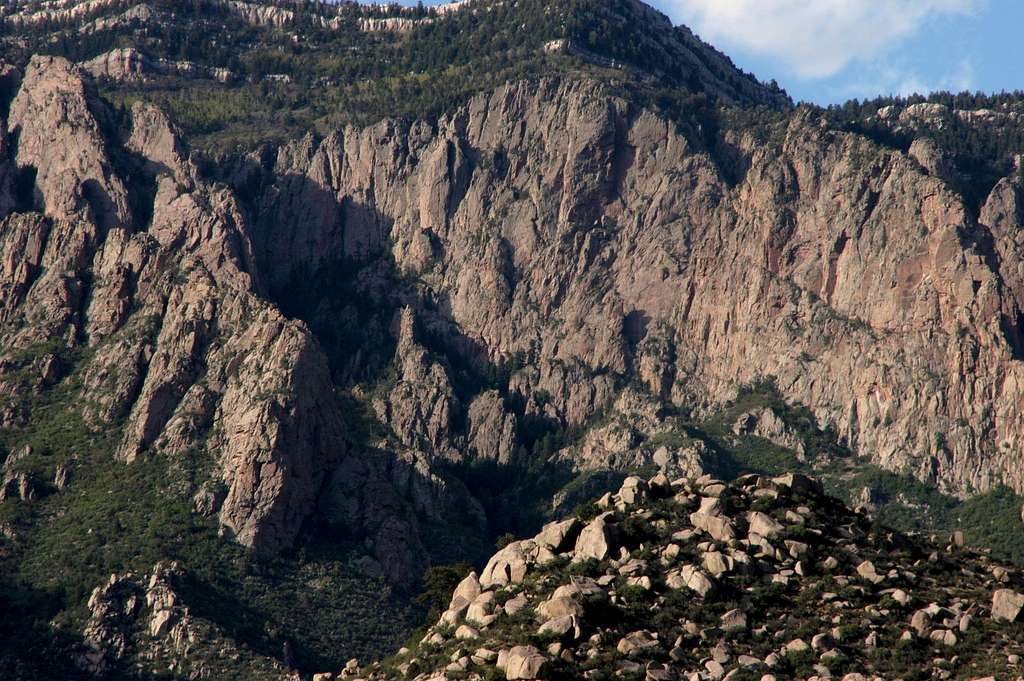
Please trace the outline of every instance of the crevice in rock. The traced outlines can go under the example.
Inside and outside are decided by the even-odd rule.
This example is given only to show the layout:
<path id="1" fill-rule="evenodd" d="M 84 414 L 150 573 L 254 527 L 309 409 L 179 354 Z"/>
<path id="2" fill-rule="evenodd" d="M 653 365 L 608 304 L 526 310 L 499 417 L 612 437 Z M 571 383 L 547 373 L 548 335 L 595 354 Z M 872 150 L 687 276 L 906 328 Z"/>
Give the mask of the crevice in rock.
<path id="1" fill-rule="evenodd" d="M 157 189 L 157 175 L 148 166 L 155 165 L 140 155 L 129 150 L 122 145 L 110 152 L 111 160 L 116 172 L 124 181 L 128 194 L 129 209 L 131 214 L 133 231 L 138 232 L 148 231 L 152 223 Z M 171 170 L 162 164 L 159 169 L 171 174 Z"/>
<path id="2" fill-rule="evenodd" d="M 1012 358 L 1016 360 L 1024 360 L 1024 314 L 1017 310 L 1014 314 L 1003 314 L 1000 318 L 1000 329 L 1007 344 L 1011 351 Z"/>
<path id="3" fill-rule="evenodd" d="M 838 274 L 838 262 L 843 254 L 849 239 L 845 230 L 839 236 L 833 246 L 828 262 L 828 269 L 825 287 L 822 297 L 827 304 L 831 305 L 832 296 L 835 290 Z"/>
<path id="4" fill-rule="evenodd" d="M 648 326 L 651 321 L 651 317 L 642 310 L 634 310 L 625 316 L 623 324 L 623 332 L 629 343 L 635 346 L 647 336 Z"/>
<path id="5" fill-rule="evenodd" d="M 636 148 L 628 142 L 628 133 L 631 122 L 627 116 L 613 110 L 614 122 L 615 129 L 612 156 L 612 172 L 611 191 L 607 202 L 614 201 L 622 196 L 625 178 L 635 162 Z"/>
<path id="6" fill-rule="evenodd" d="M 39 210 L 42 201 L 41 196 L 36 184 L 37 170 L 35 166 L 28 165 L 17 168 L 14 182 L 15 198 L 15 212 L 25 213 Z"/>

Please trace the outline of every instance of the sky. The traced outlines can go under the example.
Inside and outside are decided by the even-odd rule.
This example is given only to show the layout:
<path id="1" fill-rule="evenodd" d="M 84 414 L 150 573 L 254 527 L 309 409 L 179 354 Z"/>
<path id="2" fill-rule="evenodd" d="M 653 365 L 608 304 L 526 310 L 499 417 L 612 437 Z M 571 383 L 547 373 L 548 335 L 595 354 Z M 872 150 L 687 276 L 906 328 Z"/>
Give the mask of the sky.
<path id="1" fill-rule="evenodd" d="M 824 105 L 891 94 L 904 95 L 942 90 L 994 92 L 1024 90 L 1024 0 L 647 0 L 677 23 L 685 23 L 702 38 L 730 56 L 737 65 L 764 81 L 775 79 L 796 101 L 809 101 Z"/>
<path id="2" fill-rule="evenodd" d="M 678 23 L 685 23 L 702 38 L 730 56 L 737 65 L 765 81 L 775 79 L 796 100 L 827 104 L 891 94 L 904 95 L 942 90 L 998 92 L 1004 90 L 1024 90 L 1024 0 L 655 0 L 654 4 Z"/>

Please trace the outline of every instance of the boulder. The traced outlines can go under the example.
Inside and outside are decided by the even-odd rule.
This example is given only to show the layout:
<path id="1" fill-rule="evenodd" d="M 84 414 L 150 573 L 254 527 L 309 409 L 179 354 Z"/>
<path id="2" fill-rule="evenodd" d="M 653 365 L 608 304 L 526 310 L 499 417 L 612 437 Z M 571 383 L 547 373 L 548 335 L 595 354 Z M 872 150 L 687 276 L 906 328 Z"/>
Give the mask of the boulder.
<path id="1" fill-rule="evenodd" d="M 569 549 L 580 531 L 581 523 L 574 517 L 564 521 L 547 523 L 534 538 L 535 543 L 556 553 L 560 553 Z"/>
<path id="2" fill-rule="evenodd" d="M 628 634 L 619 641 L 617 645 L 617 650 L 622 654 L 628 656 L 632 656 L 659 648 L 659 642 L 649 631 L 643 630 L 639 630 Z"/>
<path id="3" fill-rule="evenodd" d="M 724 483 L 718 482 L 714 482 L 704 486 L 701 490 L 702 494 L 706 497 L 714 498 L 718 498 L 725 493 L 728 488 Z"/>
<path id="4" fill-rule="evenodd" d="M 494 664 L 497 660 L 499 654 L 495 651 L 483 647 L 476 650 L 471 657 L 472 661 L 478 664 Z"/>
<path id="5" fill-rule="evenodd" d="M 529 567 L 527 557 L 523 550 L 522 542 L 513 542 L 508 545 L 492 556 L 486 565 L 479 579 L 481 586 L 485 588 L 520 583 L 525 576 Z"/>
<path id="6" fill-rule="evenodd" d="M 469 606 L 466 612 L 465 617 L 468 622 L 472 622 L 483 625 L 489 624 L 492 619 L 492 614 L 496 607 L 494 592 L 488 591 L 478 595 Z"/>
<path id="7" fill-rule="evenodd" d="M 482 590 L 480 581 L 475 571 L 471 571 L 457 586 L 453 594 L 451 607 L 454 607 L 457 599 L 462 599 L 467 603 L 471 603 L 480 595 Z"/>
<path id="8" fill-rule="evenodd" d="M 573 577 L 571 582 L 558 587 L 554 592 L 552 597 L 555 598 L 561 597 L 580 598 L 587 596 L 604 593 L 604 591 L 593 579 L 584 577 Z"/>
<path id="9" fill-rule="evenodd" d="M 455 634 L 455 638 L 459 640 L 471 640 L 479 638 L 480 634 L 479 630 L 469 625 L 463 624 L 456 629 Z"/>
<path id="10" fill-rule="evenodd" d="M 998 621 L 1015 622 L 1019 619 L 1024 608 L 1024 595 L 1009 589 L 999 589 L 994 592 L 992 600 L 992 618 Z"/>
<path id="11" fill-rule="evenodd" d="M 799 654 L 811 650 L 811 647 L 803 640 L 798 638 L 791 641 L 785 645 L 785 652 L 788 654 Z"/>
<path id="12" fill-rule="evenodd" d="M 716 497 L 702 497 L 700 501 L 700 506 L 697 512 L 703 514 L 711 516 L 717 516 L 721 515 L 721 501 Z"/>
<path id="13" fill-rule="evenodd" d="M 524 608 L 528 603 L 526 595 L 521 593 L 505 602 L 503 608 L 504 612 L 509 615 L 514 615 Z"/>
<path id="14" fill-rule="evenodd" d="M 716 660 L 712 659 L 706 661 L 704 665 L 707 672 L 707 677 L 713 681 L 718 681 L 724 678 L 726 671 L 724 666 Z"/>
<path id="15" fill-rule="evenodd" d="M 734 562 L 732 558 L 720 552 L 714 551 L 703 554 L 703 566 L 713 577 L 718 577 L 733 570 Z"/>
<path id="16" fill-rule="evenodd" d="M 649 490 L 649 486 L 647 482 L 636 476 L 630 476 L 625 479 L 618 493 L 619 500 L 626 505 L 631 505 L 643 502 L 647 498 Z"/>
<path id="17" fill-rule="evenodd" d="M 820 633 L 813 636 L 811 642 L 811 646 L 813 650 L 820 652 L 828 650 L 831 648 L 832 640 L 830 635 L 826 633 Z"/>
<path id="18" fill-rule="evenodd" d="M 885 577 L 878 574 L 874 565 L 871 561 L 866 560 L 858 565 L 857 570 L 858 575 L 863 579 L 873 584 L 878 584 L 884 581 Z"/>
<path id="19" fill-rule="evenodd" d="M 577 617 L 573 615 L 564 615 L 562 616 L 553 618 L 543 623 L 538 630 L 538 634 L 554 635 L 562 639 L 570 639 L 575 640 L 580 637 L 581 631 Z"/>
<path id="20" fill-rule="evenodd" d="M 932 642 L 947 647 L 952 647 L 956 645 L 959 640 L 953 631 L 946 629 L 936 629 L 930 633 L 929 637 Z"/>
<path id="21" fill-rule="evenodd" d="M 554 597 L 541 603 L 537 608 L 537 613 L 542 617 L 546 619 L 552 619 L 567 616 L 583 616 L 583 606 L 571 597 L 562 596 L 560 597 Z"/>
<path id="22" fill-rule="evenodd" d="M 810 549 L 809 545 L 805 543 L 790 540 L 786 540 L 784 543 L 790 556 L 796 559 L 799 559 L 807 555 Z"/>
<path id="23" fill-rule="evenodd" d="M 824 489 L 820 482 L 801 474 L 790 473 L 771 479 L 775 484 L 780 486 L 787 487 L 796 493 L 806 496 L 820 496 L 824 494 Z"/>
<path id="24" fill-rule="evenodd" d="M 747 514 L 748 525 L 749 533 L 759 535 L 770 538 L 776 536 L 786 528 L 770 516 L 762 512 L 754 511 Z"/>
<path id="25" fill-rule="evenodd" d="M 710 515 L 703 513 L 697 512 L 690 514 L 690 520 L 694 527 L 705 532 L 717 541 L 728 541 L 736 538 L 736 534 L 735 529 L 732 523 L 728 518 Z"/>
<path id="26" fill-rule="evenodd" d="M 927 611 L 922 609 L 915 612 L 912 616 L 910 622 L 910 626 L 917 634 L 917 635 L 922 637 L 926 636 L 931 625 L 931 616 Z"/>
<path id="27" fill-rule="evenodd" d="M 700 596 L 705 597 L 713 590 L 714 584 L 709 577 L 698 568 L 690 565 L 686 565 L 681 570 L 679 574 L 679 580 L 675 582 L 699 594 Z M 674 584 L 670 582 L 670 587 Z"/>
<path id="28" fill-rule="evenodd" d="M 540 678 L 541 673 L 548 660 L 537 648 L 531 646 L 517 646 L 510 649 L 505 656 L 504 662 L 505 676 L 509 681 L 520 680 L 527 681 Z"/>
<path id="29" fill-rule="evenodd" d="M 471 658 L 467 656 L 461 656 L 449 664 L 445 668 L 445 672 L 458 673 L 465 672 L 471 662 Z M 357 679 L 352 681 L 358 681 Z"/>
<path id="30" fill-rule="evenodd" d="M 580 561 L 592 558 L 599 560 L 603 560 L 608 557 L 612 549 L 611 534 L 607 518 L 613 514 L 609 512 L 600 515 L 589 523 L 581 532 L 576 542 L 573 560 Z"/>

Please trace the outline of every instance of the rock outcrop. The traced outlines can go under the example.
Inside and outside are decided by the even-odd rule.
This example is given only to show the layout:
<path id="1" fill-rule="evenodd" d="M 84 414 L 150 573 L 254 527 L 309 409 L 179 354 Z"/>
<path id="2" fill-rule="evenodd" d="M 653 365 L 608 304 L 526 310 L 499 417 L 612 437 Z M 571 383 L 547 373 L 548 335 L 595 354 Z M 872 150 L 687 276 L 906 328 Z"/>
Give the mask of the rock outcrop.
<path id="1" fill-rule="evenodd" d="M 1024 608 L 1024 595 L 1008 589 L 999 589 L 993 595 L 991 611 L 993 619 L 1009 622 L 1016 622 Z"/>
<path id="2" fill-rule="evenodd" d="M 95 588 L 88 602 L 89 618 L 85 628 L 85 647 L 75 655 L 75 663 L 81 668 L 99 676 L 123 670 L 132 655 L 138 655 L 152 664 L 173 668 L 190 664 L 201 677 L 213 677 L 225 674 L 248 674 L 269 679 L 292 679 L 292 673 L 272 658 L 257 654 L 235 641 L 219 626 L 194 612 L 182 590 L 189 578 L 188 572 L 180 563 L 166 561 L 156 564 L 148 574 L 112 574 L 106 583 Z"/>
<path id="3" fill-rule="evenodd" d="M 799 456 L 804 456 L 806 452 L 806 445 L 798 435 L 792 432 L 782 419 L 769 408 L 761 408 L 743 414 L 738 418 L 733 427 L 733 432 L 737 435 L 751 435 L 766 439 L 779 446 L 793 451 Z"/>
<path id="4" fill-rule="evenodd" d="M 452 447 L 453 423 L 455 412 L 460 408 L 444 367 L 433 358 L 417 339 L 415 311 L 408 307 L 401 310 L 395 359 L 400 369 L 400 373 L 386 400 L 379 400 L 374 403 L 378 418 L 389 425 L 403 445 L 421 450 L 440 458 L 458 458 Z"/>
<path id="5" fill-rule="evenodd" d="M 564 673 L 585 678 L 638 674 L 650 679 L 796 678 L 857 680 L 894 678 L 909 669 L 942 678 L 1020 677 L 1024 631 L 1014 624 L 1024 598 L 1005 584 L 1021 587 L 1023 574 L 959 543 L 903 535 L 881 527 L 823 494 L 817 482 L 796 474 L 772 478 L 749 474 L 730 485 L 711 478 L 629 480 L 610 501 L 619 507 L 592 520 L 576 544 L 547 541 L 557 554 L 544 562 L 519 549 L 524 545 L 539 545 L 555 534 L 556 525 L 495 555 L 489 565 L 517 565 L 497 580 L 466 577 L 455 591 L 449 608 L 418 644 L 401 652 L 386 665 L 371 664 L 361 670 L 366 679 L 506 678 L 515 679 L 552 678 Z M 597 557 L 584 537 L 590 528 L 611 518 L 623 531 L 610 540 L 609 551 Z M 701 509 L 738 529 L 735 538 L 718 539 L 700 524 L 688 521 Z M 474 615 L 473 604 L 490 603 L 486 617 Z M 711 555 L 722 567 L 708 571 Z M 883 654 L 888 647 L 898 647 L 899 655 Z"/>
<path id="6" fill-rule="evenodd" d="M 228 83 L 235 80 L 235 74 L 226 68 L 202 66 L 193 62 L 167 59 L 152 60 L 139 50 L 129 47 L 115 49 L 92 58 L 82 63 L 81 67 L 96 79 L 130 83 L 143 83 L 161 75 L 210 78 L 221 83 Z"/>
<path id="7" fill-rule="evenodd" d="M 53 219 L 94 223 L 102 230 L 131 225 L 127 191 L 123 182 L 115 174 L 106 152 L 98 121 L 92 115 L 85 82 L 74 66 L 60 57 L 35 57 L 28 66 L 17 95 L 12 102 L 8 122 L 8 132 L 16 141 L 16 151 L 13 160 L 20 172 L 34 172 L 39 208 Z"/>

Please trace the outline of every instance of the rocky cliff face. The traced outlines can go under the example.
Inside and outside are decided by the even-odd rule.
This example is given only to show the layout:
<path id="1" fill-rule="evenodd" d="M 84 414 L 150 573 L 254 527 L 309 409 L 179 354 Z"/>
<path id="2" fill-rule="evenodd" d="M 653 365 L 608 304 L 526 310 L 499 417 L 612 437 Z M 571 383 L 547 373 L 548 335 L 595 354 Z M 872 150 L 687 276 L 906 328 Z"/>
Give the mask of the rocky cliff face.
<path id="1" fill-rule="evenodd" d="M 150 450 L 178 454 L 198 448 L 212 454 L 227 491 L 214 505 L 225 527 L 245 544 L 271 552 L 290 546 L 329 477 L 338 490 L 345 426 L 334 387 L 365 379 L 384 380 L 385 393 L 367 401 L 394 438 L 380 456 L 416 464 L 341 466 L 360 481 L 377 475 L 388 489 L 419 490 L 407 503 L 437 518 L 451 488 L 432 468 L 467 461 L 521 462 L 531 423 L 587 428 L 599 417 L 617 413 L 632 423 L 625 430 L 603 425 L 560 457 L 578 469 L 625 468 L 651 462 L 635 455 L 637 441 L 662 432 L 666 410 L 710 408 L 732 397 L 738 386 L 770 377 L 786 399 L 806 404 L 852 448 L 889 469 L 906 469 L 957 494 L 985 490 L 1000 482 L 1024 489 L 1015 443 L 1023 424 L 1013 396 L 1019 370 L 1020 277 L 1016 273 L 1020 186 L 1009 177 L 998 184 L 975 220 L 948 183 L 909 155 L 822 126 L 812 113 L 797 110 L 768 146 L 741 130 L 726 132 L 732 167 L 653 113 L 608 94 L 595 81 L 559 79 L 511 85 L 474 99 L 434 125 L 386 122 L 289 144 L 232 179 L 258 188 L 245 206 L 228 187 L 202 179 L 168 120 L 151 106 L 135 105 L 122 132 L 76 68 L 57 57 L 32 60 L 10 105 L 4 310 L 8 345 L 21 351 L 55 338 L 91 353 L 84 367 L 83 411 L 98 428 L 122 427 L 118 456 L 128 462 Z M 661 452 L 674 471 L 695 470 L 701 451 Z M 504 367 L 504 385 L 472 385 L 459 361 L 477 374 Z M 359 301 L 304 284 L 340 276 Z M 281 316 L 297 296 L 313 303 L 298 314 L 314 328 Z M 384 514 L 351 509 L 347 518 L 382 528 Z M 12 426 L 32 417 L 14 400 L 3 411 Z M 401 513 L 393 537 L 416 523 Z M 316 337 L 327 341 L 331 370 Z M 399 469 L 423 478 L 414 486 Z"/>
<path id="2" fill-rule="evenodd" d="M 115 81 L 125 83 L 139 83 L 151 80 L 162 75 L 211 78 L 222 83 L 229 83 L 237 77 L 230 70 L 223 68 L 201 66 L 189 61 L 163 59 L 151 60 L 145 54 L 134 48 L 116 48 L 92 58 L 82 64 L 82 68 L 91 74 L 95 79 Z"/>
<path id="3" fill-rule="evenodd" d="M 678 406 L 708 405 L 731 398 L 738 386 L 771 376 L 787 399 L 810 405 L 822 424 L 832 425 L 851 447 L 890 469 L 904 469 L 963 495 L 1003 482 L 1024 489 L 1016 439 L 1024 426 L 1014 398 L 1020 374 L 1015 232 L 1019 225 L 1017 181 L 1001 181 L 975 220 L 952 188 L 909 156 L 852 134 L 826 130 L 810 112 L 796 111 L 770 146 L 739 130 L 728 135 L 741 176 L 730 182 L 712 158 L 652 113 L 637 109 L 586 82 L 546 81 L 537 86 L 513 85 L 480 97 L 433 127 L 384 123 L 368 129 L 345 129 L 313 146 L 308 140 L 280 151 L 264 204 L 256 250 L 272 288 L 299 272 L 316 271 L 339 259 L 389 261 L 415 285 L 427 326 L 448 324 L 482 363 L 527 356 L 529 366 L 512 375 L 508 390 L 530 411 L 566 424 L 580 424 L 613 406 L 622 381 L 637 380 L 654 399 Z"/>

